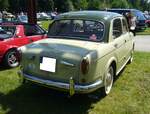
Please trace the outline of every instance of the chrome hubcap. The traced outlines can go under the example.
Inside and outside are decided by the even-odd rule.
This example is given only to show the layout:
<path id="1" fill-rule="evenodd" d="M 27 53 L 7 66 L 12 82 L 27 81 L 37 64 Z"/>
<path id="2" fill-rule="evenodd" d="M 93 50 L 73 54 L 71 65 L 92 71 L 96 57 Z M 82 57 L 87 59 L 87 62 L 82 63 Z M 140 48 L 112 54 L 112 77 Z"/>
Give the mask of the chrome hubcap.
<path id="1" fill-rule="evenodd" d="M 8 55 L 8 63 L 11 67 L 12 66 L 16 64 L 18 64 L 17 57 L 16 56 L 16 52 L 10 52 Z"/>
<path id="2" fill-rule="evenodd" d="M 113 82 L 113 78 L 114 72 L 112 67 L 110 67 L 107 72 L 105 83 L 105 90 L 106 94 L 110 94 L 109 93 L 112 87 Z"/>

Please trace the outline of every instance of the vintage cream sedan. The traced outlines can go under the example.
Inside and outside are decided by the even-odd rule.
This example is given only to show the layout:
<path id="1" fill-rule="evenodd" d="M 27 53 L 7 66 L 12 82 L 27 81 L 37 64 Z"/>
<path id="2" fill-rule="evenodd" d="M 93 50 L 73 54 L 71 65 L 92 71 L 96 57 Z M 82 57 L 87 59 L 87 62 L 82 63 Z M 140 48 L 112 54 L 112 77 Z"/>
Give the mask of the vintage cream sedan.
<path id="1" fill-rule="evenodd" d="M 49 27 L 48 35 L 49 39 L 44 39 L 22 47 L 18 49 L 20 53 L 21 61 L 19 75 L 25 80 L 31 81 L 40 84 L 45 85 L 51 88 L 59 90 L 68 91 L 72 95 L 76 93 L 89 93 L 94 91 L 102 87 L 102 91 L 105 95 L 109 94 L 112 87 L 114 81 L 114 77 L 124 68 L 126 64 L 131 62 L 132 60 L 133 51 L 134 47 L 133 34 L 129 32 L 126 20 L 122 15 L 116 13 L 101 11 L 78 11 L 76 12 L 72 12 L 66 13 L 59 15 Z"/>

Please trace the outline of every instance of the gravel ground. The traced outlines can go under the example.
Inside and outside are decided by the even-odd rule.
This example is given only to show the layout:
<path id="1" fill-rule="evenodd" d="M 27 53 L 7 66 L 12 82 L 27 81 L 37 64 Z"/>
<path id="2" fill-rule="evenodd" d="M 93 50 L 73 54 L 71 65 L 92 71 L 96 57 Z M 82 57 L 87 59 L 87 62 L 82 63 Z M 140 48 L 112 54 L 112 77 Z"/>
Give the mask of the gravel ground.
<path id="1" fill-rule="evenodd" d="M 146 52 L 150 52 L 150 35 L 138 35 L 134 38 L 135 42 L 135 51 L 141 51 Z"/>

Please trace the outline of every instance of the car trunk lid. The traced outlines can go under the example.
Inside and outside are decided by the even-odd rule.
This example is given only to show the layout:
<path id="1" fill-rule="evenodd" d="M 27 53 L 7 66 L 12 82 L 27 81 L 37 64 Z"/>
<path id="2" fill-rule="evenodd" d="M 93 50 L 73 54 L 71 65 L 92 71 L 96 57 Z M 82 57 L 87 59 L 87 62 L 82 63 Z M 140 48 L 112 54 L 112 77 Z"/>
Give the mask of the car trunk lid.
<path id="1" fill-rule="evenodd" d="M 69 82 L 70 77 L 72 77 L 75 81 L 77 84 L 79 80 L 80 64 L 80 63 L 84 56 L 85 56 L 94 49 L 97 47 L 95 45 L 93 48 L 92 42 L 84 41 L 69 40 L 57 39 L 44 39 L 46 40 L 39 41 L 35 43 L 31 44 L 27 46 L 28 51 L 26 51 L 23 57 L 25 61 L 23 61 L 23 64 L 25 73 L 44 79 L 48 79 L 56 81 L 60 80 L 63 82 Z"/>

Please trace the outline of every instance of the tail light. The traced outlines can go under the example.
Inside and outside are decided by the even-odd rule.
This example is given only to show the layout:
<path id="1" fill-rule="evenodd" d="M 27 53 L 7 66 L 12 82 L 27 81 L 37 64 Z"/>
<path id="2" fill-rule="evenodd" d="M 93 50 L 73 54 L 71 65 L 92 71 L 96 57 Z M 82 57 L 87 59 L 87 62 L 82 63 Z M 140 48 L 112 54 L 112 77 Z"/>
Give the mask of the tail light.
<path id="1" fill-rule="evenodd" d="M 81 71 L 83 75 L 84 73 L 84 75 L 88 73 L 89 69 L 89 62 L 88 58 L 83 58 L 83 60 L 81 62 Z"/>

